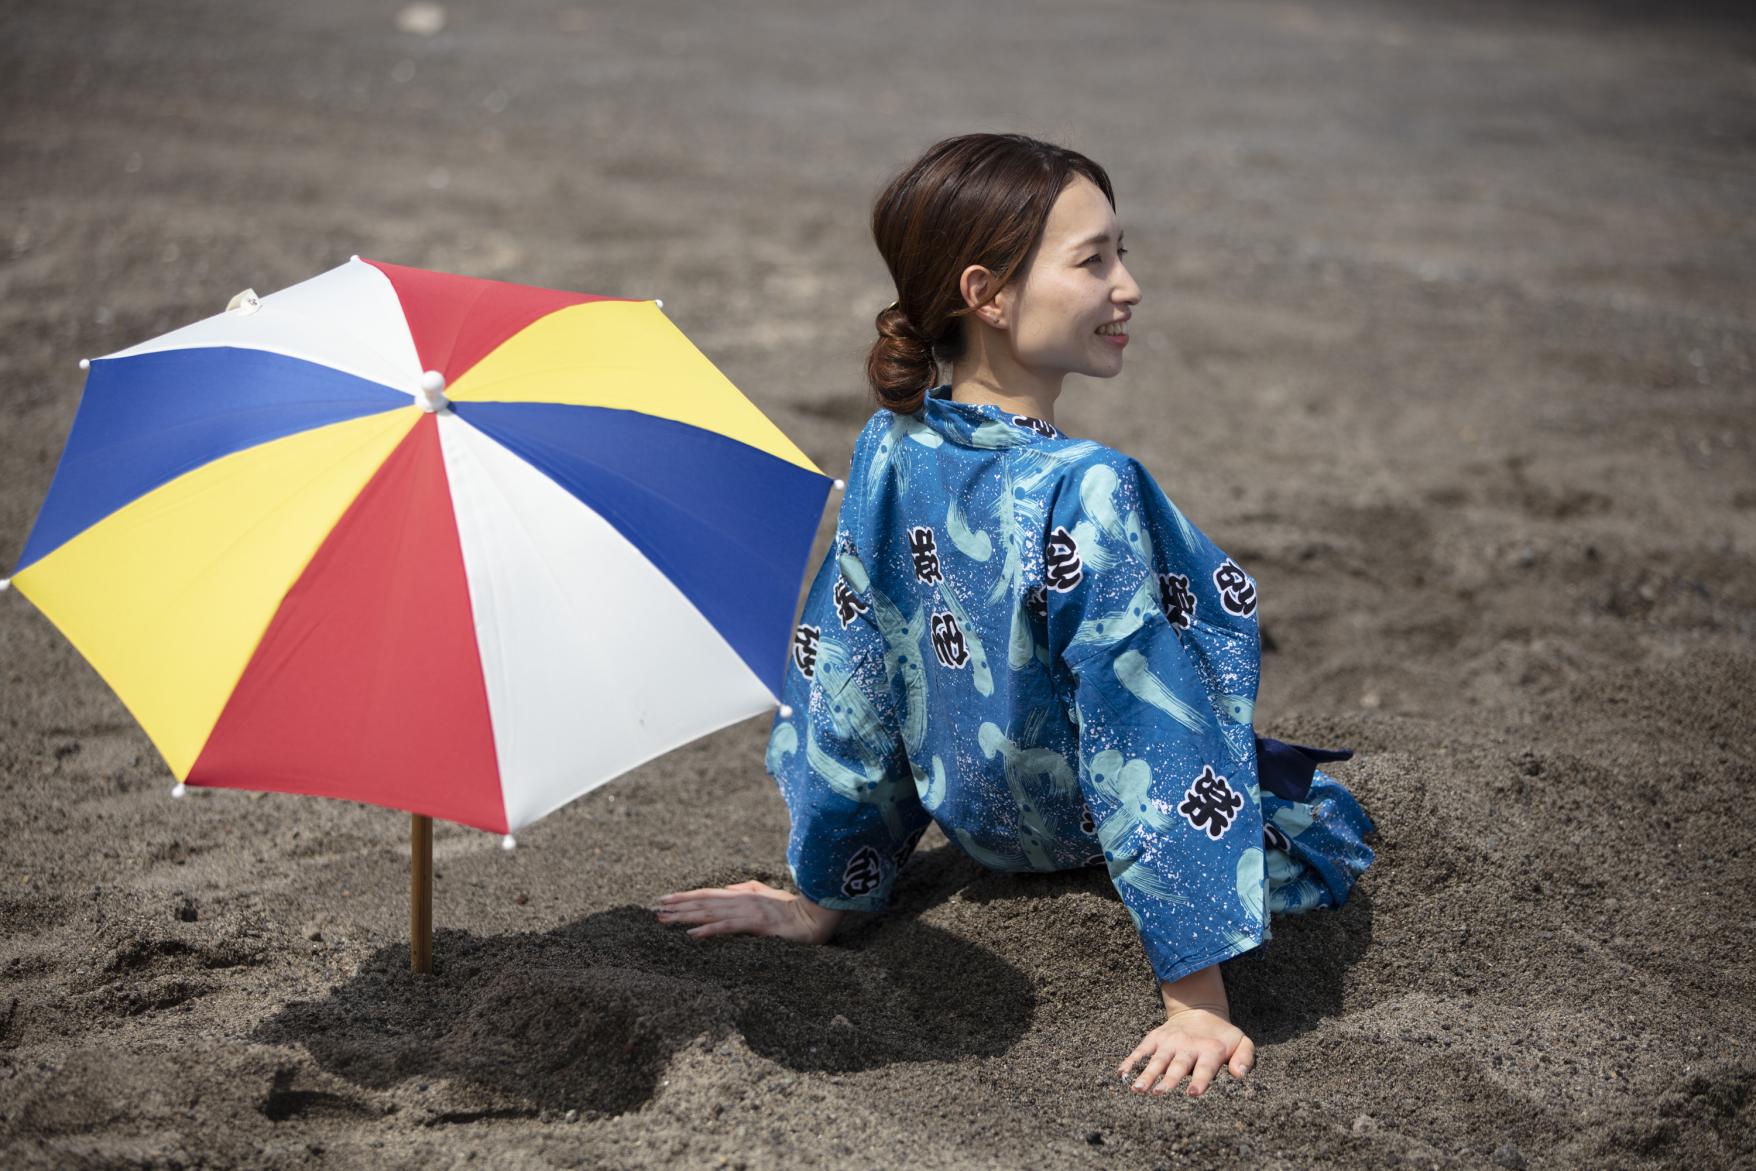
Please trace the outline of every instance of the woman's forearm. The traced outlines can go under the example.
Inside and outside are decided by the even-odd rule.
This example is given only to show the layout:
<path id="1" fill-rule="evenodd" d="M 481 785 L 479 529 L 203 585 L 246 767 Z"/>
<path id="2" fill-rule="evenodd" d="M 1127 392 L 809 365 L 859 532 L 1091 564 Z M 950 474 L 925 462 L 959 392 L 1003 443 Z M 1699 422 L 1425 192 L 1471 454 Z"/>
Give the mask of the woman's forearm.
<path id="1" fill-rule="evenodd" d="M 1179 1013 L 1193 1009 L 1205 1009 L 1229 1021 L 1229 1006 L 1219 965 L 1215 964 L 1173 982 L 1160 982 L 1160 988 L 1168 1019 Z"/>

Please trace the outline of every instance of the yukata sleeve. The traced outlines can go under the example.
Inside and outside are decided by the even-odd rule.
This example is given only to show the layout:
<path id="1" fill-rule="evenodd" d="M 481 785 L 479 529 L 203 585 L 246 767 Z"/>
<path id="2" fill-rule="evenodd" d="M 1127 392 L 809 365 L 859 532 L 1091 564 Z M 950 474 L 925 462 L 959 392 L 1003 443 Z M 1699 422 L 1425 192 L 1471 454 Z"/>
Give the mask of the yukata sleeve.
<path id="1" fill-rule="evenodd" d="M 1189 604 L 1192 592 L 1230 562 L 1186 525 L 1184 534 L 1155 527 L 1150 499 L 1157 491 L 1144 467 L 1108 452 L 1102 461 L 1070 469 L 1045 512 L 1044 583 L 1049 641 L 1062 692 L 1071 694 L 1078 728 L 1079 780 L 1111 878 L 1140 935 L 1155 976 L 1168 983 L 1251 949 L 1266 939 L 1263 827 L 1253 752 L 1226 731 L 1199 654 L 1185 640 L 1201 606 Z M 1168 608 L 1160 590 L 1172 591 Z"/>
<path id="2" fill-rule="evenodd" d="M 895 880 L 931 819 L 920 802 L 901 736 L 895 725 L 877 632 L 861 622 L 856 598 L 841 580 L 833 548 L 816 577 L 794 637 L 778 714 L 771 730 L 765 766 L 778 783 L 791 817 L 787 865 L 802 894 L 819 905 L 841 910 L 882 911 L 888 907 Z M 845 627 L 838 617 L 853 613 Z"/>

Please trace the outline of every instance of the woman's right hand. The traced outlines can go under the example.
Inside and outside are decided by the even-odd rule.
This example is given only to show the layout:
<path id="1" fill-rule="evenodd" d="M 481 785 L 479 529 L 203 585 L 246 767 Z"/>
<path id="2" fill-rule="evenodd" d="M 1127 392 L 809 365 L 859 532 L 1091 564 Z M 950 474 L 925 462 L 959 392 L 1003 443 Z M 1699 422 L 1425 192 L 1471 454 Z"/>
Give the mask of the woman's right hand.
<path id="1" fill-rule="evenodd" d="M 705 888 L 662 895 L 655 910 L 660 924 L 695 924 L 687 933 L 698 938 L 721 934 L 746 934 L 771 936 L 798 942 L 818 944 L 828 941 L 845 912 L 819 906 L 799 895 L 777 889 L 756 881 L 749 881 L 722 888 Z"/>
<path id="2" fill-rule="evenodd" d="M 1172 1014 L 1165 1023 L 1149 1033 L 1117 1070 L 1125 1080 L 1143 1058 L 1148 1063 L 1131 1088 L 1137 1093 L 1169 1094 L 1185 1077 L 1189 1077 L 1188 1096 L 1201 1096 L 1222 1067 L 1236 1079 L 1245 1078 L 1254 1063 L 1254 1043 L 1222 1014 L 1196 1007 Z"/>

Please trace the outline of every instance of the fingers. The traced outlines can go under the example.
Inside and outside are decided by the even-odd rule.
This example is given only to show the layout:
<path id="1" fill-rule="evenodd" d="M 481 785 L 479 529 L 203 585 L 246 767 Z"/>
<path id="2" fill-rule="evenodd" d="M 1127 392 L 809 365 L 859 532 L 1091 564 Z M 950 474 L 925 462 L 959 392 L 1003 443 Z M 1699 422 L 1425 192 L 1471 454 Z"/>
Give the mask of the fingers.
<path id="1" fill-rule="evenodd" d="M 767 905 L 768 901 L 747 892 L 711 892 L 699 898 L 680 898 L 673 902 L 663 903 L 653 909 L 662 922 L 673 922 L 676 915 L 706 912 L 720 916 L 737 913 L 748 913 Z"/>
<path id="2" fill-rule="evenodd" d="M 702 889 L 697 891 L 675 892 L 663 895 L 658 899 L 651 909 L 656 910 L 675 909 L 683 905 L 697 905 L 713 893 Z"/>
<path id="3" fill-rule="evenodd" d="M 706 888 L 682 892 L 675 892 L 661 896 L 658 901 L 661 906 L 674 906 L 680 903 L 748 898 L 748 891 L 740 887 Z"/>
<path id="4" fill-rule="evenodd" d="M 1119 1067 L 1118 1072 L 1122 1078 L 1126 1078 L 1134 1065 L 1141 1059 L 1154 1051 L 1156 1044 L 1150 1034 L 1128 1056 Z"/>
<path id="5" fill-rule="evenodd" d="M 1189 1074 L 1197 1059 L 1197 1052 L 1191 1048 L 1179 1048 L 1164 1075 L 1162 1083 L 1153 1082 L 1153 1091 L 1159 1094 L 1169 1093 Z"/>
<path id="6" fill-rule="evenodd" d="M 695 938 L 704 938 L 717 935 L 742 933 L 761 934 L 763 925 L 760 921 L 744 918 L 728 918 L 713 921 L 690 929 L 687 934 Z"/>
<path id="7" fill-rule="evenodd" d="M 659 922 L 666 927 L 694 924 L 686 933 L 697 938 L 726 933 L 760 933 L 766 921 L 742 908 L 720 905 L 678 911 L 663 909 L 658 912 Z"/>
<path id="8" fill-rule="evenodd" d="M 1247 1036 L 1240 1040 L 1226 1068 L 1234 1078 L 1244 1078 L 1254 1066 L 1255 1050 L 1253 1042 Z"/>
<path id="9" fill-rule="evenodd" d="M 728 889 L 707 889 L 666 896 L 655 910 L 657 920 L 664 926 L 693 925 L 686 933 L 696 938 L 732 933 L 773 934 L 775 925 L 771 901 L 744 890 Z"/>
<path id="10" fill-rule="evenodd" d="M 707 907 L 687 907 L 672 909 L 661 909 L 656 916 L 662 924 L 669 925 L 704 923 L 735 916 L 736 908 L 705 906 Z"/>
<path id="11" fill-rule="evenodd" d="M 767 921 L 773 918 L 764 908 L 747 904 L 727 903 L 705 903 L 694 905 L 684 905 L 674 908 L 661 908 L 656 915 L 660 925 L 703 924 L 730 919 L 742 919 L 756 921 Z"/>
<path id="12" fill-rule="evenodd" d="M 1223 1053 L 1214 1047 L 1203 1050 L 1195 1063 L 1187 1093 L 1191 1096 L 1199 1096 L 1205 1091 L 1220 1067 Z"/>
<path id="13" fill-rule="evenodd" d="M 1176 1052 L 1168 1046 L 1162 1046 L 1153 1055 L 1140 1076 L 1133 1084 L 1133 1090 L 1144 1092 L 1157 1083 Z"/>
<path id="14" fill-rule="evenodd" d="M 1222 1069 L 1239 1079 L 1247 1075 L 1254 1066 L 1255 1048 L 1249 1037 L 1236 1035 L 1236 1045 L 1229 1045 L 1229 1038 L 1197 1037 L 1185 1032 L 1162 1029 L 1149 1034 L 1119 1067 L 1119 1075 L 1126 1080 L 1135 1065 L 1144 1057 L 1150 1058 L 1131 1088 L 1136 1092 L 1150 1092 L 1157 1096 L 1168 1094 L 1188 1079 L 1187 1094 L 1198 1097 L 1206 1092 Z"/>
<path id="15" fill-rule="evenodd" d="M 662 914 L 667 911 L 692 910 L 715 904 L 738 902 L 748 905 L 754 900 L 785 901 L 784 893 L 757 881 L 750 881 L 723 888 L 702 888 L 662 895 L 652 909 Z"/>

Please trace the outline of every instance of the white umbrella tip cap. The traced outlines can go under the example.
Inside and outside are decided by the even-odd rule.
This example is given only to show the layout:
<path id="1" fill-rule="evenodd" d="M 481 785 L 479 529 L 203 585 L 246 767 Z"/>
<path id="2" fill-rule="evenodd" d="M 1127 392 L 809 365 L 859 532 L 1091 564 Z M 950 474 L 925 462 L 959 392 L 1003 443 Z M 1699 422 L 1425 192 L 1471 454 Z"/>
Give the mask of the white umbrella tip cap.
<path id="1" fill-rule="evenodd" d="M 510 851 L 516 848 L 517 843 L 512 834 L 503 835 L 501 842 L 501 846 L 503 850 Z"/>
<path id="2" fill-rule="evenodd" d="M 790 705 L 782 703 L 779 707 L 779 714 L 781 718 L 790 718 L 793 713 L 793 709 Z"/>
<path id="3" fill-rule="evenodd" d="M 416 404 L 422 410 L 429 413 L 435 413 L 447 406 L 448 400 L 442 393 L 447 383 L 442 373 L 436 370 L 426 370 L 420 377 L 416 397 Z"/>
<path id="4" fill-rule="evenodd" d="M 833 482 L 833 488 L 837 491 L 844 491 L 846 486 L 845 480 L 837 477 Z"/>
<path id="5" fill-rule="evenodd" d="M 180 799 L 185 797 L 187 793 L 186 785 L 181 782 L 177 782 L 170 791 L 170 795 L 174 798 Z"/>
<path id="6" fill-rule="evenodd" d="M 9 578 L 0 578 L 0 592 L 4 592 L 12 586 Z"/>
<path id="7" fill-rule="evenodd" d="M 81 358 L 79 361 L 79 368 L 82 370 L 89 370 L 92 361 L 88 358 Z"/>
<path id="8" fill-rule="evenodd" d="M 664 302 L 660 299 L 655 298 L 654 302 L 657 308 L 662 310 L 664 306 Z"/>

